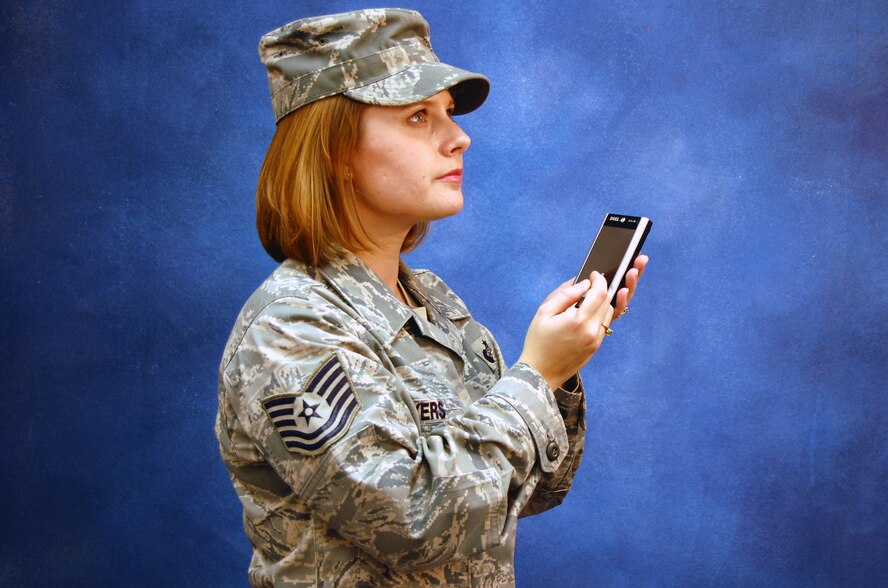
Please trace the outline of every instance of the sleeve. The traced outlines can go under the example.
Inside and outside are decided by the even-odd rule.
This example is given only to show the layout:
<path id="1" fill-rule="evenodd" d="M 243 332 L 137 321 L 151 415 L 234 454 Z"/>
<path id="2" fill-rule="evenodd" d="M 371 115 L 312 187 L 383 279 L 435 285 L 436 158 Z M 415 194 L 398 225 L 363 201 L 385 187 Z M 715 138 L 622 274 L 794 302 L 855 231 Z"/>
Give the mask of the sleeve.
<path id="1" fill-rule="evenodd" d="M 567 433 L 555 398 L 539 374 L 528 365 L 516 364 L 482 397 L 423 437 L 410 396 L 387 355 L 361 337 L 360 325 L 331 310 L 317 308 L 307 299 L 291 298 L 275 301 L 256 317 L 222 374 L 227 397 L 252 440 L 272 467 L 303 501 L 338 533 L 389 567 L 410 571 L 435 566 L 501 545 L 508 537 L 517 512 L 522 509 L 540 475 L 555 475 L 568 451 Z"/>
<path id="2" fill-rule="evenodd" d="M 565 499 L 581 461 L 585 440 L 585 418 L 586 406 L 583 382 L 578 372 L 553 392 L 568 437 L 568 448 L 558 468 L 551 472 L 542 472 L 533 489 L 533 493 L 524 505 L 517 516 L 524 517 L 540 513 L 560 505 Z M 498 373 L 503 374 L 507 369 L 501 349 L 490 331 L 484 326 L 479 324 L 486 337 L 493 341 L 496 351 Z"/>
<path id="3" fill-rule="evenodd" d="M 567 453 L 557 470 L 542 475 L 531 498 L 522 510 L 520 516 L 528 516 L 548 510 L 562 503 L 571 486 L 582 457 L 585 440 L 585 413 L 586 407 L 583 381 L 578 373 L 555 391 L 554 395 L 566 429 L 569 445 Z"/>

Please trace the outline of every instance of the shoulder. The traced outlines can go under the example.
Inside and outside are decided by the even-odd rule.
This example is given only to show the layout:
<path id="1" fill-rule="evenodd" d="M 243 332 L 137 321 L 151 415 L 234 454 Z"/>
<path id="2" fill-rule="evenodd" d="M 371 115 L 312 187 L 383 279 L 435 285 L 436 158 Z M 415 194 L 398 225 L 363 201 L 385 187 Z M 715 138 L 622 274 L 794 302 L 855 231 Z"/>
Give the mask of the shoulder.
<path id="1" fill-rule="evenodd" d="M 322 285 L 315 275 L 313 269 L 300 262 L 292 260 L 287 260 L 275 269 L 269 276 L 254 292 L 241 309 L 238 322 L 252 323 L 256 317 L 264 312 L 277 301 L 285 300 L 308 301 L 314 288 Z"/>
<path id="2" fill-rule="evenodd" d="M 318 276 L 315 269 L 300 262 L 288 259 L 272 272 L 266 280 L 256 289 L 243 306 L 236 320 L 224 352 L 222 362 L 223 367 L 228 364 L 236 353 L 247 333 L 270 320 L 277 322 L 296 323 L 308 321 L 315 317 L 331 317 L 344 312 L 335 302 L 335 298 Z M 278 330 L 274 325 L 270 325 L 271 330 Z"/>
<path id="3" fill-rule="evenodd" d="M 300 298 L 307 298 L 312 288 L 321 284 L 316 277 L 315 270 L 301 262 L 288 259 L 275 269 L 253 294 L 248 301 L 244 308 L 257 307 L 263 307 L 277 299 L 293 297 Z"/>

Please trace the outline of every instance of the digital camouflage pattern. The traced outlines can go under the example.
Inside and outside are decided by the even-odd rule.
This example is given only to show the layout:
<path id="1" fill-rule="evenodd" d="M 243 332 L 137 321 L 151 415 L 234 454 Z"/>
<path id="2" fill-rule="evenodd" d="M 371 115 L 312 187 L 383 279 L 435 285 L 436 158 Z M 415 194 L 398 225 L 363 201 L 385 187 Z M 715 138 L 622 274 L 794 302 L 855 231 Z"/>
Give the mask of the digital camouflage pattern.
<path id="1" fill-rule="evenodd" d="M 580 460 L 584 439 L 584 393 L 577 377 L 573 390 L 551 390 L 532 367 L 520 363 L 508 369 L 491 334 L 471 317 L 461 300 L 434 273 L 401 267 L 401 279 L 409 292 L 428 310 L 428 321 L 407 307 L 356 257 L 350 254 L 317 269 L 289 259 L 280 266 L 246 303 L 235 324 L 220 367 L 217 433 L 222 455 L 244 509 L 244 526 L 255 551 L 248 575 L 253 586 L 514 586 L 513 560 L 517 517 L 551 508 L 563 500 Z M 319 372 L 330 361 L 333 366 L 341 365 L 359 405 L 345 433 L 314 454 L 288 448 L 262 403 L 273 396 L 303 394 Z"/>
<path id="2" fill-rule="evenodd" d="M 354 100 L 368 104 L 387 105 L 413 104 L 446 89 L 451 89 L 455 103 L 455 115 L 470 112 L 482 104 L 489 91 L 489 81 L 486 77 L 441 63 L 431 48 L 428 24 L 418 12 L 399 9 L 373 9 L 309 18 L 295 21 L 262 36 L 259 47 L 260 58 L 267 68 L 276 121 L 297 108 L 319 99 L 341 93 Z"/>

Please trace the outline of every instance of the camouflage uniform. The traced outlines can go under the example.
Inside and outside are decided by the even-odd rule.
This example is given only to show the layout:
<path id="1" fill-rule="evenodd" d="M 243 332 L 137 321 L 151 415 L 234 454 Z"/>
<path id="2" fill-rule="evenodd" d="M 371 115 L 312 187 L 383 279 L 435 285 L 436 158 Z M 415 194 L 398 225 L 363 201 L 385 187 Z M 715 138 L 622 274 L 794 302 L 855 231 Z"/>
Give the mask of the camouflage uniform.
<path id="1" fill-rule="evenodd" d="M 508 369 L 491 334 L 471 317 L 462 301 L 432 272 L 401 267 L 401 279 L 409 293 L 428 309 L 428 321 L 407 307 L 356 257 L 349 254 L 317 268 L 288 259 L 251 297 L 237 319 L 220 367 L 217 433 L 222 455 L 244 509 L 244 526 L 255 551 L 248 575 L 253 586 L 514 586 L 513 558 L 517 517 L 551 508 L 563 500 L 580 460 L 584 438 L 584 395 L 580 381 L 553 393 L 533 367 L 519 363 Z"/>

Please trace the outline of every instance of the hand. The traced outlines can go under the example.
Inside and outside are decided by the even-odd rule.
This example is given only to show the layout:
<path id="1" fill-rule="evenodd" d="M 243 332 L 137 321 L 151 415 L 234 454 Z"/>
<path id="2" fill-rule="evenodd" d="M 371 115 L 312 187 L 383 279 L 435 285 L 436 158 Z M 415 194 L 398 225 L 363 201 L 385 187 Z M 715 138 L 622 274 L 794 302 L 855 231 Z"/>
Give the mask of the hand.
<path id="1" fill-rule="evenodd" d="M 628 307 L 629 303 L 634 295 L 639 280 L 644 271 L 649 259 L 646 255 L 639 255 L 636 259 L 632 269 L 626 273 L 625 282 L 625 287 L 620 289 L 616 295 L 616 301 L 614 313 L 614 320 L 622 316 Z"/>
<path id="2" fill-rule="evenodd" d="M 554 390 L 582 368 L 599 348 L 605 336 L 605 325 L 610 325 L 614 310 L 607 301 L 607 285 L 603 275 L 592 271 L 591 278 L 573 285 L 568 281 L 550 294 L 540 306 L 528 330 L 519 362 L 527 363 L 536 369 Z M 585 295 L 579 307 L 574 306 Z"/>

